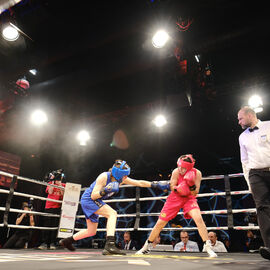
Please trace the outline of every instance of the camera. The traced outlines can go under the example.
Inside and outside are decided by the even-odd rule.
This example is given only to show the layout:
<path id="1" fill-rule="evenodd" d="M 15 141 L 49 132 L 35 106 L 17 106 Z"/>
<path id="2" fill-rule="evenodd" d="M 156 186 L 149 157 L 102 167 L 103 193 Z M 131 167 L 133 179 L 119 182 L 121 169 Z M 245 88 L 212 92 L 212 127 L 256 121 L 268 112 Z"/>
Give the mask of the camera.
<path id="1" fill-rule="evenodd" d="M 33 210 L 33 204 L 34 198 L 31 197 L 28 202 L 28 208 L 31 210 Z"/>
<path id="2" fill-rule="evenodd" d="M 48 173 L 47 174 L 44 179 L 44 181 L 48 182 L 54 180 L 63 181 L 65 178 L 64 170 L 63 169 L 59 169 Z"/>

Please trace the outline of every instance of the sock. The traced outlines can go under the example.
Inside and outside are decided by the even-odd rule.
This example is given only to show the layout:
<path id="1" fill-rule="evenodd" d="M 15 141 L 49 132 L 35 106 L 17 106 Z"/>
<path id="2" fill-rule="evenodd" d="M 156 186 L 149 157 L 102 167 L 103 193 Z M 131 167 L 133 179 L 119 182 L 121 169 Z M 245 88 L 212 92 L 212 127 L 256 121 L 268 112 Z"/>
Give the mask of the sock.
<path id="1" fill-rule="evenodd" d="M 106 239 L 107 242 L 115 242 L 115 236 L 107 236 Z"/>

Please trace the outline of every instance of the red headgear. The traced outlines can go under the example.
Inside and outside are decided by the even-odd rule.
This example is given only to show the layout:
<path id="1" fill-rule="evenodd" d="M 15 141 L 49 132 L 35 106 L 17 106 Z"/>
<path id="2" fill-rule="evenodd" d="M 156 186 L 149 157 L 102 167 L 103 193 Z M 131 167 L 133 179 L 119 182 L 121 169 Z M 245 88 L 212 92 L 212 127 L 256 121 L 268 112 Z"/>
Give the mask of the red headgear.
<path id="1" fill-rule="evenodd" d="M 187 154 L 189 155 L 185 155 L 184 157 L 178 159 L 177 164 L 178 167 L 186 168 L 188 172 L 190 170 L 194 167 L 195 164 L 195 161 L 192 156 L 191 154 Z M 184 159 L 187 157 L 190 158 L 192 162 L 191 163 L 183 160 Z"/>

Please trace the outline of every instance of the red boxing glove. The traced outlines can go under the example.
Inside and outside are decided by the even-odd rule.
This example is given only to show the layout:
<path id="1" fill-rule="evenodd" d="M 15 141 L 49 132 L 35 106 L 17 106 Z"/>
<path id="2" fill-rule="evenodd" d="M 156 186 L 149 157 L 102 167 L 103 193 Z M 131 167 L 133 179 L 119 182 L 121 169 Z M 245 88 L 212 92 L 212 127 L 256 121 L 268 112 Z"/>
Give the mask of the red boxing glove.
<path id="1" fill-rule="evenodd" d="M 190 189 L 186 182 L 182 182 L 177 186 L 176 186 L 173 188 L 176 193 L 177 191 L 180 195 L 181 196 L 187 196 L 191 194 Z"/>
<path id="2" fill-rule="evenodd" d="M 190 190 L 193 191 L 196 189 L 195 180 L 196 175 L 194 171 L 189 171 L 185 174 L 184 178 L 186 181 L 187 185 L 188 185 Z"/>

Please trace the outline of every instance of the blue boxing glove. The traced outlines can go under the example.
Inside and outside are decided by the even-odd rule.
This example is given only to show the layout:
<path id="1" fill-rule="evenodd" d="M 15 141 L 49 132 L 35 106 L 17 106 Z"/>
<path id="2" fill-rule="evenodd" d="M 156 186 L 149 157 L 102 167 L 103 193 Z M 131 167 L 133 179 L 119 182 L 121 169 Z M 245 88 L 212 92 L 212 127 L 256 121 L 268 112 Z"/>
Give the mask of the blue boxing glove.
<path id="1" fill-rule="evenodd" d="M 112 182 L 107 185 L 108 186 L 103 187 L 100 191 L 100 195 L 103 196 L 109 193 L 117 193 L 119 190 L 119 182 L 115 181 L 116 182 Z"/>
<path id="2" fill-rule="evenodd" d="M 163 191 L 164 192 L 168 192 L 170 189 L 170 182 L 169 180 L 167 181 L 155 181 L 151 183 L 151 188 L 157 188 Z"/>

